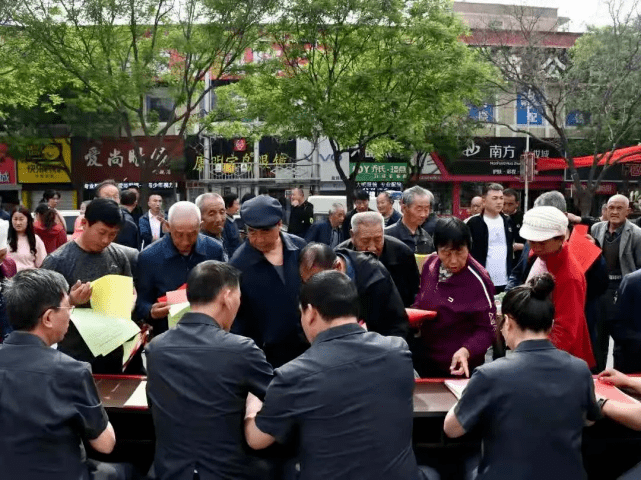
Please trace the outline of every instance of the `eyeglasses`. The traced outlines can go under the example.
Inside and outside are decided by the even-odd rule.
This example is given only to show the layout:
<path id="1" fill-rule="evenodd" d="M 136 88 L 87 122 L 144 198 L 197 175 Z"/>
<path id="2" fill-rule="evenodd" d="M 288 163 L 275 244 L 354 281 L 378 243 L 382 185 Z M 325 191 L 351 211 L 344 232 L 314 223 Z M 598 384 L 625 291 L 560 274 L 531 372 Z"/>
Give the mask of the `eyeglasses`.
<path id="1" fill-rule="evenodd" d="M 68 309 L 69 311 L 69 315 L 71 315 L 75 309 L 77 307 L 73 306 L 66 307 L 64 306 L 60 306 L 54 307 L 56 306 L 51 306 L 46 308 L 45 308 L 39 316 L 38 318 L 42 317 L 47 310 L 52 309 Z"/>

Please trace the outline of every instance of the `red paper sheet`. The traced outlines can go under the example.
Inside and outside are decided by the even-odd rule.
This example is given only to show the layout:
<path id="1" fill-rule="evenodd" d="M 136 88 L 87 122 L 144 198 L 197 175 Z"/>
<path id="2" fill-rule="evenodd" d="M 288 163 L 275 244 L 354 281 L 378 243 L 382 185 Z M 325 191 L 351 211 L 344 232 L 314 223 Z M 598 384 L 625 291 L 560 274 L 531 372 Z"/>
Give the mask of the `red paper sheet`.
<path id="1" fill-rule="evenodd" d="M 187 302 L 186 289 L 188 285 L 184 284 L 178 289 L 167 293 L 165 296 L 158 298 L 158 302 L 167 302 L 172 305 Z"/>
<path id="2" fill-rule="evenodd" d="M 574 228 L 569 241 L 569 249 L 572 254 L 579 263 L 584 274 L 587 271 L 601 253 L 601 249 L 594 244 L 590 240 L 586 238 L 587 230 L 587 225 L 576 225 Z"/>
<path id="3" fill-rule="evenodd" d="M 411 328 L 420 328 L 424 320 L 429 319 L 434 319 L 437 315 L 437 311 L 428 311 L 419 309 L 409 308 L 405 308 L 409 319 L 409 323 Z"/>
<path id="4" fill-rule="evenodd" d="M 597 396 L 601 396 L 612 400 L 627 404 L 638 404 L 639 402 L 622 391 L 613 385 L 607 384 L 602 382 L 595 378 L 594 380 L 595 388 L 595 392 Z"/>

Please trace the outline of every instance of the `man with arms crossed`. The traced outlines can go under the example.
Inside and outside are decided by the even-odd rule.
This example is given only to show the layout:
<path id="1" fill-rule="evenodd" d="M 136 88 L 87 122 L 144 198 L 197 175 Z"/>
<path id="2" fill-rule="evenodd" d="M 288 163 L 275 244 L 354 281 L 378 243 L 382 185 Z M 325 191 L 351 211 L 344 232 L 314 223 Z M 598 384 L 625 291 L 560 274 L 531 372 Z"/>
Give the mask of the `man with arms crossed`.
<path id="1" fill-rule="evenodd" d="M 272 378 L 272 368 L 267 362 L 264 354 L 251 339 L 229 333 L 240 304 L 240 271 L 228 264 L 216 261 L 206 261 L 193 268 L 187 280 L 187 296 L 192 310 L 185 314 L 176 327 L 154 339 L 146 348 L 148 375 L 147 393 L 150 400 L 156 434 L 155 471 L 159 480 L 180 478 L 193 479 L 195 469 L 202 480 L 214 478 L 230 480 L 260 478 L 260 474 L 245 453 L 241 426 L 247 394 L 251 392 L 260 398 L 264 398 L 267 387 Z"/>
<path id="2" fill-rule="evenodd" d="M 268 389 L 264 405 L 256 398 L 249 397 L 245 422 L 245 432 L 248 444 L 255 449 L 265 448 L 276 441 L 283 442 L 296 430 L 300 444 L 300 480 L 322 479 L 415 480 L 419 475 L 411 443 L 413 415 L 413 394 L 414 382 L 411 355 L 405 340 L 395 337 L 384 337 L 373 332 L 368 332 L 358 325 L 358 298 L 355 286 L 346 275 L 336 271 L 324 271 L 313 276 L 303 285 L 300 295 L 301 323 L 306 336 L 312 345 L 306 352 L 277 370 L 276 375 Z"/>

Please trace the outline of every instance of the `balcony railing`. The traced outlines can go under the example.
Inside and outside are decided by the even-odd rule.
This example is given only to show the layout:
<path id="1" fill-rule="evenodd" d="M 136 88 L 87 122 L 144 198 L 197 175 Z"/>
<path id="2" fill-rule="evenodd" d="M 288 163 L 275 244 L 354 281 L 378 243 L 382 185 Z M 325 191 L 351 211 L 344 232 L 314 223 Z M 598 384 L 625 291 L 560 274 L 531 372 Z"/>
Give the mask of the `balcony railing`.
<path id="1" fill-rule="evenodd" d="M 217 181 L 224 180 L 240 182 L 241 181 L 270 181 L 283 182 L 316 181 L 320 179 L 319 165 L 315 165 L 309 161 L 304 161 L 306 160 L 293 163 L 275 163 L 265 164 L 245 163 L 241 162 L 233 163 L 209 163 L 209 173 L 204 170 L 200 172 L 200 179 L 204 181 Z"/>

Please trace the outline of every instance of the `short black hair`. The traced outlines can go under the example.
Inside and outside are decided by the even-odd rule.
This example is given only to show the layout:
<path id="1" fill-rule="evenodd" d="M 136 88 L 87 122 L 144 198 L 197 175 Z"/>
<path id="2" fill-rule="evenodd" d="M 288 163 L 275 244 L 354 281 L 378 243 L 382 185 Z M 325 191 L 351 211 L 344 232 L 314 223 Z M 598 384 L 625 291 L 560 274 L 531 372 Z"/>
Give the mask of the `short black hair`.
<path id="1" fill-rule="evenodd" d="M 499 191 L 503 192 L 504 190 L 503 186 L 501 184 L 495 183 L 488 183 L 483 186 L 482 196 L 486 196 L 489 191 Z"/>
<path id="2" fill-rule="evenodd" d="M 113 199 L 100 198 L 96 198 L 87 205 L 85 213 L 85 218 L 89 226 L 91 226 L 97 222 L 101 222 L 110 227 L 120 227 L 124 222 L 124 216 L 118 204 Z"/>
<path id="3" fill-rule="evenodd" d="M 332 269 L 337 257 L 336 253 L 327 245 L 322 243 L 311 242 L 302 249 L 299 255 L 299 267 L 303 267 L 309 269 L 314 267 L 318 267 L 324 270 Z"/>
<path id="4" fill-rule="evenodd" d="M 304 309 L 309 305 L 318 310 L 324 320 L 329 321 L 342 317 L 359 317 L 359 299 L 356 287 L 346 274 L 333 270 L 318 273 L 309 279 L 308 282 L 302 285 L 299 298 L 301 308 Z"/>
<path id="5" fill-rule="evenodd" d="M 534 277 L 526 284 L 515 288 L 509 291 L 502 300 L 502 314 L 511 316 L 522 329 L 537 332 L 547 331 L 552 327 L 555 314 L 555 308 L 550 296 L 555 286 L 554 278 L 548 273 Z"/>
<path id="6" fill-rule="evenodd" d="M 61 196 L 60 192 L 54 189 L 48 189 L 43 192 L 43 195 L 41 201 L 43 203 L 47 202 L 51 199 L 55 197 L 61 198 Z"/>
<path id="7" fill-rule="evenodd" d="M 100 195 L 100 192 L 104 187 L 109 186 L 113 186 L 117 188 L 119 191 L 117 183 L 112 179 L 107 179 L 98 184 L 95 189 L 95 196 L 97 199 Z"/>
<path id="8" fill-rule="evenodd" d="M 134 190 L 130 189 L 129 189 L 122 191 L 120 195 L 120 201 L 121 205 L 126 206 L 133 206 L 136 202 L 137 198 L 137 194 Z"/>
<path id="9" fill-rule="evenodd" d="M 470 230 L 467 224 L 455 217 L 439 217 L 436 222 L 433 236 L 434 244 L 436 249 L 443 247 L 450 248 L 457 250 L 464 246 L 470 249 L 472 245 L 472 238 Z"/>
<path id="10" fill-rule="evenodd" d="M 241 272 L 230 264 L 213 260 L 209 260 L 200 263 L 193 268 L 188 276 L 187 283 L 187 298 L 190 304 L 206 304 L 214 301 L 223 288 L 239 288 Z"/>
<path id="11" fill-rule="evenodd" d="M 365 200 L 369 201 L 370 197 L 368 193 L 362 189 L 358 189 L 353 192 L 354 200 L 356 200 L 365 201 Z"/>
<path id="12" fill-rule="evenodd" d="M 43 313 L 49 308 L 58 308 L 69 288 L 67 281 L 60 273 L 45 269 L 27 269 L 18 272 L 15 276 L 5 281 L 3 292 L 3 296 L 6 304 L 9 321 L 15 330 L 30 331 L 36 328 Z"/>
<path id="13" fill-rule="evenodd" d="M 225 208 L 227 209 L 231 208 L 234 202 L 238 199 L 238 195 L 234 193 L 230 193 L 232 194 L 227 194 L 223 196 L 223 199 L 225 204 Z"/>
<path id="14" fill-rule="evenodd" d="M 252 193 L 247 193 L 243 195 L 240 202 L 242 204 L 251 199 L 255 198 L 255 195 Z"/>
<path id="15" fill-rule="evenodd" d="M 520 203 L 520 194 L 515 189 L 509 188 L 508 189 L 504 189 L 503 192 L 504 196 L 510 196 L 515 198 L 516 202 Z"/>

